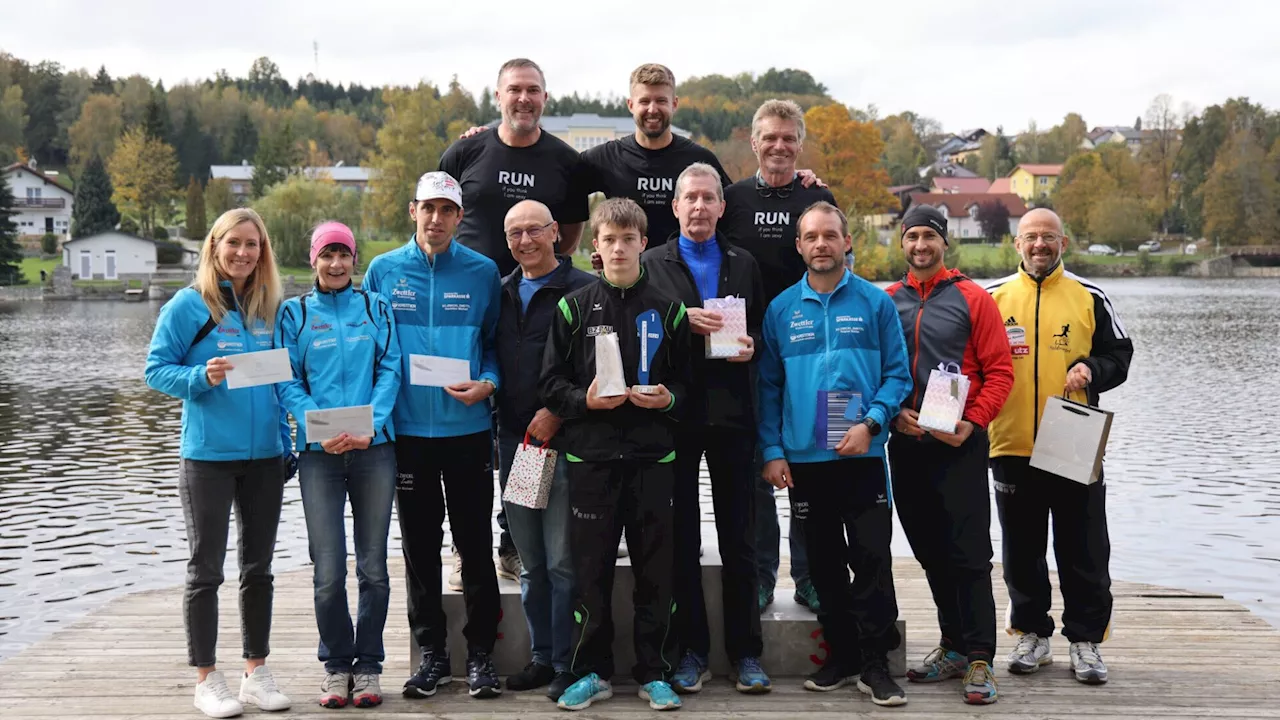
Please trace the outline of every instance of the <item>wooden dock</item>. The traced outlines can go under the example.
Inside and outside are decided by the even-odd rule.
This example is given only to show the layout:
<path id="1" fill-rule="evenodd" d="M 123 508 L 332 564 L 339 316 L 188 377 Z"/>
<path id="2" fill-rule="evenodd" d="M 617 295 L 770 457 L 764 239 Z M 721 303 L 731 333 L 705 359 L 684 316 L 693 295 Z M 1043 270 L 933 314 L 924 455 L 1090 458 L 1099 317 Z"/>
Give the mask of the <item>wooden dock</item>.
<path id="1" fill-rule="evenodd" d="M 997 665 L 1001 692 L 999 704 L 978 708 L 961 703 L 957 680 L 935 685 L 904 684 L 910 703 L 901 708 L 877 708 L 850 686 L 830 694 L 804 692 L 798 678 L 775 677 L 775 690 L 767 696 L 740 696 L 720 677 L 698 695 L 687 698 L 682 713 L 708 718 L 831 719 L 861 716 L 908 718 L 1008 716 L 1022 718 L 1280 718 L 1280 632 L 1241 606 L 1218 596 L 1117 581 L 1113 637 L 1102 649 L 1112 677 L 1106 686 L 1088 687 L 1070 677 L 1065 639 L 1054 636 L 1055 664 L 1030 677 L 1012 677 Z M 124 596 L 0 664 L 0 718 L 183 720 L 203 717 L 192 705 L 194 671 L 186 666 L 181 587 Z M 508 717 L 530 720 L 569 717 L 538 692 L 509 693 L 489 702 L 470 699 L 457 682 L 430 700 L 404 701 L 398 692 L 409 671 L 402 565 L 396 556 L 392 570 L 392 603 L 385 636 L 388 656 L 383 683 L 388 701 L 378 709 L 325 710 L 314 704 L 323 670 L 315 658 L 317 638 L 313 617 L 310 568 L 277 575 L 271 663 L 281 687 L 295 702 L 291 712 L 264 714 L 250 707 L 243 717 L 384 719 L 415 714 L 450 720 Z M 937 642 L 936 620 L 924 576 L 913 559 L 898 559 L 894 565 L 900 610 L 908 629 L 908 657 L 916 661 Z M 220 661 L 236 690 L 240 655 L 234 573 L 221 591 Z M 619 683 L 614 698 L 576 716 L 580 718 L 630 718 L 655 715 L 635 695 L 635 686 Z M 997 567 L 995 587 L 1001 616 L 1006 599 Z M 1012 642 L 1001 634 L 999 653 L 1008 653 Z M 350 600 L 356 597 L 352 570 Z M 1062 608 L 1055 589 L 1054 609 Z"/>

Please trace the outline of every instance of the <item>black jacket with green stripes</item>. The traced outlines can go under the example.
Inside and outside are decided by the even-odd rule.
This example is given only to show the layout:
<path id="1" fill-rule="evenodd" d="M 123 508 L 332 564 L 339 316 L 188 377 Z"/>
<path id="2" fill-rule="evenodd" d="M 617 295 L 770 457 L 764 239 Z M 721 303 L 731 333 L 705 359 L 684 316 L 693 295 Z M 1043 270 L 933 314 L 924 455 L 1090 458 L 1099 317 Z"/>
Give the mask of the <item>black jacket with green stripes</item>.
<path id="1" fill-rule="evenodd" d="M 678 421 L 684 409 L 688 387 L 689 325 L 681 301 L 651 285 L 647 273 L 643 271 L 639 280 L 628 288 L 619 288 L 602 279 L 568 294 L 559 302 L 559 314 L 554 318 L 544 354 L 540 391 L 545 406 L 563 420 L 561 448 L 576 459 L 591 462 L 622 460 L 658 461 L 669 459 L 674 452 Z M 649 370 L 648 385 L 664 384 L 673 396 L 673 403 L 663 410 L 644 409 L 628 401 L 613 410 L 587 410 L 586 394 L 596 374 L 595 341 L 600 334 L 614 332 L 618 337 L 625 378 L 629 387 L 640 384 L 641 342 L 638 318 L 652 310 L 659 318 L 662 336 Z M 651 328 L 649 343 L 655 333 Z"/>

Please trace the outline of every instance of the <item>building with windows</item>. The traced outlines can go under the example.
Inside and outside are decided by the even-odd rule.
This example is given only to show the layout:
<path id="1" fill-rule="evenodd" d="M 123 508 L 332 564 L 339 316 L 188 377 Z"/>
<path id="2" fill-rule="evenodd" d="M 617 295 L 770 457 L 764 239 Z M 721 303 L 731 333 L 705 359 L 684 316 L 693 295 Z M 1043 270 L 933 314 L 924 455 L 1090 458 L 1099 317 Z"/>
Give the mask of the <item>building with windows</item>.
<path id="1" fill-rule="evenodd" d="M 1021 164 L 1014 168 L 1009 177 L 1009 191 L 1017 195 L 1025 202 L 1030 202 L 1038 198 L 1051 196 L 1063 168 L 1063 164 Z"/>
<path id="2" fill-rule="evenodd" d="M 1003 194 L 985 193 L 915 193 L 910 195 L 908 203 L 904 204 L 904 211 L 912 205 L 928 205 L 937 209 L 947 218 L 947 234 L 949 239 L 974 239 L 983 237 L 983 232 L 978 217 L 981 206 L 993 202 L 1003 204 L 1008 211 L 1008 234 L 1016 237 L 1021 218 L 1029 211 L 1020 197 L 1010 193 Z"/>
<path id="3" fill-rule="evenodd" d="M 580 152 L 612 140 L 626 137 L 634 134 L 636 127 L 634 120 L 631 116 L 612 117 L 589 113 L 577 113 L 567 116 L 543 116 L 539 123 L 542 129 L 562 140 Z M 671 130 L 676 135 L 687 138 L 691 136 L 690 132 L 672 124 Z M 496 128 L 501 121 L 495 120 L 487 124 L 491 128 Z"/>
<path id="4" fill-rule="evenodd" d="M 157 270 L 157 251 L 155 241 L 123 232 L 113 230 L 64 242 L 62 247 L 63 265 L 68 267 L 74 279 L 116 280 L 134 276 L 149 276 Z"/>
<path id="5" fill-rule="evenodd" d="M 15 198 L 17 214 L 12 220 L 17 224 L 20 238 L 24 245 L 38 247 L 40 238 L 50 232 L 63 241 L 69 237 L 74 197 L 74 193 L 57 173 L 40 172 L 33 161 L 29 164 L 15 163 L 4 168 L 2 172 Z"/>

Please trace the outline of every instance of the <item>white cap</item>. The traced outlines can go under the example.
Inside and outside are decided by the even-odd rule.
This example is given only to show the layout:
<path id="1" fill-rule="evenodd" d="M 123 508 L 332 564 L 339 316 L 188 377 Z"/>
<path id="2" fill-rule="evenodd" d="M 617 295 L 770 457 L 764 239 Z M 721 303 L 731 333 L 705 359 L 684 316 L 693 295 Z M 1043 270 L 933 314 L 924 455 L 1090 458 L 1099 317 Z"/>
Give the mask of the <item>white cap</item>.
<path id="1" fill-rule="evenodd" d="M 448 173 L 441 171 L 433 171 L 422 175 L 417 185 L 414 200 L 419 201 L 437 199 L 447 199 L 453 202 L 460 208 L 462 207 L 462 195 L 459 183 Z"/>

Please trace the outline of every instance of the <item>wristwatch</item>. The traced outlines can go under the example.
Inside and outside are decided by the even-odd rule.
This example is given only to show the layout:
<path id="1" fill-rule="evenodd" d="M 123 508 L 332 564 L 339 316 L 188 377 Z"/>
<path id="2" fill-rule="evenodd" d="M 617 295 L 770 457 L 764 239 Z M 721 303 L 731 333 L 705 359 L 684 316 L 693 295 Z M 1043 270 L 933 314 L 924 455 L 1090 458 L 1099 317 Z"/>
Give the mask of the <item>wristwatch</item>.
<path id="1" fill-rule="evenodd" d="M 867 426 L 872 436 L 878 435 L 881 431 L 881 426 L 874 418 L 867 417 L 862 420 L 862 424 Z"/>

